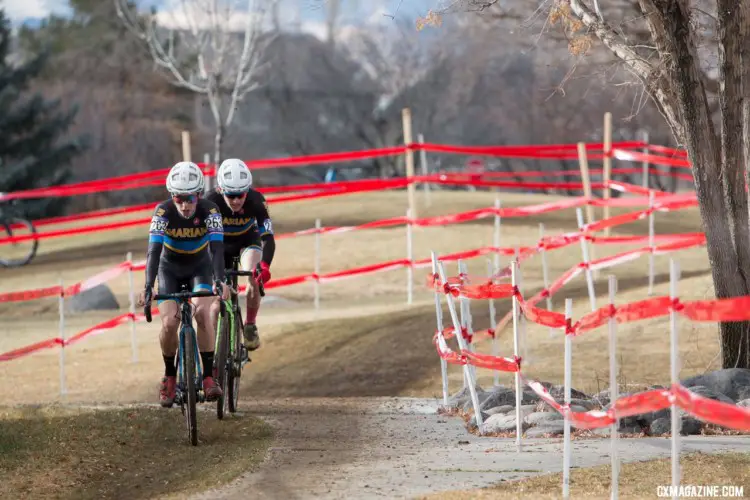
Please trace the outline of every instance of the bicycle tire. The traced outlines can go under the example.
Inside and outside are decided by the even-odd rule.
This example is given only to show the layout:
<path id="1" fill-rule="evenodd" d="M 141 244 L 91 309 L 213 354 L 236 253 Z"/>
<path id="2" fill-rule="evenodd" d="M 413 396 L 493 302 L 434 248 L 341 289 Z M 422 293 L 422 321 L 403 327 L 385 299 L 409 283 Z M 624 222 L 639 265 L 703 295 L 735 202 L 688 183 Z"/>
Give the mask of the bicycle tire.
<path id="1" fill-rule="evenodd" d="M 240 312 L 236 311 L 234 315 L 234 331 L 232 361 L 232 365 L 228 382 L 229 397 L 228 400 L 228 408 L 230 413 L 235 413 L 238 408 L 239 393 L 242 364 L 242 341 L 242 322 Z"/>
<path id="2" fill-rule="evenodd" d="M 195 350 L 195 332 L 192 327 L 186 326 L 183 330 L 185 359 L 183 363 L 183 367 L 186 387 L 187 407 L 185 414 L 189 440 L 193 446 L 197 446 L 198 442 L 196 405 L 197 399 L 196 376 L 195 361 L 196 357 Z"/>
<path id="3" fill-rule="evenodd" d="M 37 234 L 36 228 L 31 221 L 17 217 L 8 217 L 3 219 L 0 225 L 10 238 L 13 236 L 12 226 L 19 224 L 28 229 L 30 234 Z M 38 239 L 33 239 L 30 251 L 23 259 L 4 259 L 0 258 L 0 266 L 9 268 L 20 267 L 29 264 L 36 254 L 38 246 Z"/>
<path id="4" fill-rule="evenodd" d="M 232 369 L 232 361 L 229 357 L 229 322 L 226 309 L 223 304 L 218 319 L 217 337 L 217 344 L 215 364 L 218 378 L 217 382 L 222 391 L 222 395 L 217 399 L 217 418 L 220 420 L 224 418 L 225 410 L 227 407 L 227 401 L 229 398 L 227 394 L 227 385 L 229 374 Z"/>

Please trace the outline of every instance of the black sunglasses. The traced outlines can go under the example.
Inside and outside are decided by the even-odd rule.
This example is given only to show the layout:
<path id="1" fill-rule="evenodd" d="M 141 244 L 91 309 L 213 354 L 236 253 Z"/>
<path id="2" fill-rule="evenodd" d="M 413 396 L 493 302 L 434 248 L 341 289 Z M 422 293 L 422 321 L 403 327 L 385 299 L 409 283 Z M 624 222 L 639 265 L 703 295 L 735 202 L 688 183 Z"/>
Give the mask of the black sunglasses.
<path id="1" fill-rule="evenodd" d="M 235 193 L 229 194 L 230 193 L 225 193 L 225 196 L 230 199 L 238 199 L 242 198 L 247 194 L 245 193 L 238 193 L 240 194 Z"/>
<path id="2" fill-rule="evenodd" d="M 196 203 L 197 201 L 197 195 L 192 194 L 194 195 L 173 195 L 172 198 L 176 203 Z"/>

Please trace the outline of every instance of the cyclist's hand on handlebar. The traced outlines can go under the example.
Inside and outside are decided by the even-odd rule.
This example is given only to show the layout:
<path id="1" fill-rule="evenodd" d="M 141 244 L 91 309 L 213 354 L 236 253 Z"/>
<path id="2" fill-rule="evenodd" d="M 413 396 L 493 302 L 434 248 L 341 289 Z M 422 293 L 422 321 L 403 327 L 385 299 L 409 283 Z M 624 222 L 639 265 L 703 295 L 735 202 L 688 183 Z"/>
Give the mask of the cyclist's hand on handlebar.
<path id="1" fill-rule="evenodd" d="M 214 285 L 214 293 L 216 293 L 224 300 L 228 300 L 230 297 L 230 291 L 228 286 L 224 282 L 217 281 Z"/>
<path id="2" fill-rule="evenodd" d="M 137 307 L 142 307 L 151 302 L 152 295 L 152 291 L 150 287 L 145 287 L 143 291 L 141 291 L 138 297 L 137 302 Z"/>
<path id="3" fill-rule="evenodd" d="M 257 279 L 260 283 L 265 284 L 270 280 L 271 276 L 269 265 L 265 262 L 261 261 L 260 264 L 260 273 L 257 274 Z"/>

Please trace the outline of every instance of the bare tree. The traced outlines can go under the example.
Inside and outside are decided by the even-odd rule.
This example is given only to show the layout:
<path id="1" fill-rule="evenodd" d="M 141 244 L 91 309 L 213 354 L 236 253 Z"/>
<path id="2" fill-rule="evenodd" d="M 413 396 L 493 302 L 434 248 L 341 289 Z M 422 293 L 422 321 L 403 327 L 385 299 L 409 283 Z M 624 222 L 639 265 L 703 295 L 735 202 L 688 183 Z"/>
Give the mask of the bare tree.
<path id="1" fill-rule="evenodd" d="M 114 0 L 119 17 L 127 28 L 146 45 L 156 65 L 166 71 L 175 85 L 205 96 L 215 121 L 214 152 L 213 161 L 217 164 L 221 161 L 223 141 L 227 127 L 232 124 L 238 104 L 244 96 L 258 87 L 258 78 L 263 69 L 263 54 L 274 35 L 263 30 L 268 0 L 180 0 L 181 9 L 168 14 L 139 14 L 129 0 Z"/>
<path id="2" fill-rule="evenodd" d="M 595 2 L 587 0 L 543 1 L 537 10 L 545 10 L 547 21 L 558 21 L 572 47 L 583 47 L 579 54 L 589 52 L 595 40 L 616 56 L 648 93 L 669 126 L 677 142 L 684 145 L 688 151 L 704 229 L 716 296 L 720 298 L 750 296 L 750 235 L 742 141 L 748 134 L 750 115 L 750 45 L 750 2 L 733 0 L 624 0 L 612 3 L 638 7 L 638 16 L 629 19 L 616 9 L 606 10 L 598 9 Z M 750 368 L 750 322 L 725 322 L 720 325 L 723 367 Z M 497 1 L 466 0 L 465 4 L 488 7 Z M 714 87 L 718 96 L 716 113 L 711 104 L 710 95 Z M 744 164 L 750 159 L 745 155 Z"/>

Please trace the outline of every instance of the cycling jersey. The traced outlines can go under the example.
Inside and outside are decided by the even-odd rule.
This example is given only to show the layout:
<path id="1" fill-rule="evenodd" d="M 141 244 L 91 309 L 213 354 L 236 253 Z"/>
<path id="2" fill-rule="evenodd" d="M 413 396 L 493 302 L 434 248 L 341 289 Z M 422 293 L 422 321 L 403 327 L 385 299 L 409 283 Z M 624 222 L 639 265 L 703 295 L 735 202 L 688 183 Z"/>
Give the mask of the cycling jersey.
<path id="1" fill-rule="evenodd" d="M 199 282 L 194 283 L 194 288 L 211 288 L 211 284 L 205 282 L 212 274 L 215 279 L 224 280 L 224 266 L 223 229 L 221 215 L 217 206 L 208 200 L 198 199 L 195 212 L 192 217 L 186 219 L 179 212 L 173 201 L 170 199 L 159 204 L 155 209 L 150 226 L 146 270 L 146 286 L 153 287 L 158 272 L 160 276 L 171 276 L 180 283 L 189 281 L 195 277 L 200 277 Z M 159 286 L 162 293 L 171 293 L 179 291 L 170 289 L 160 278 Z M 209 272 L 213 266 L 213 273 Z"/>
<path id="2" fill-rule="evenodd" d="M 215 191 L 209 194 L 206 199 L 216 204 L 221 212 L 224 231 L 224 237 L 225 259 L 239 256 L 242 250 L 249 247 L 263 250 L 263 261 L 270 266 L 275 252 L 275 241 L 273 237 L 273 227 L 266 200 L 262 194 L 254 189 L 250 189 L 241 209 L 235 214 L 226 202 L 222 194 Z M 261 239 L 266 243 L 261 245 Z"/>

